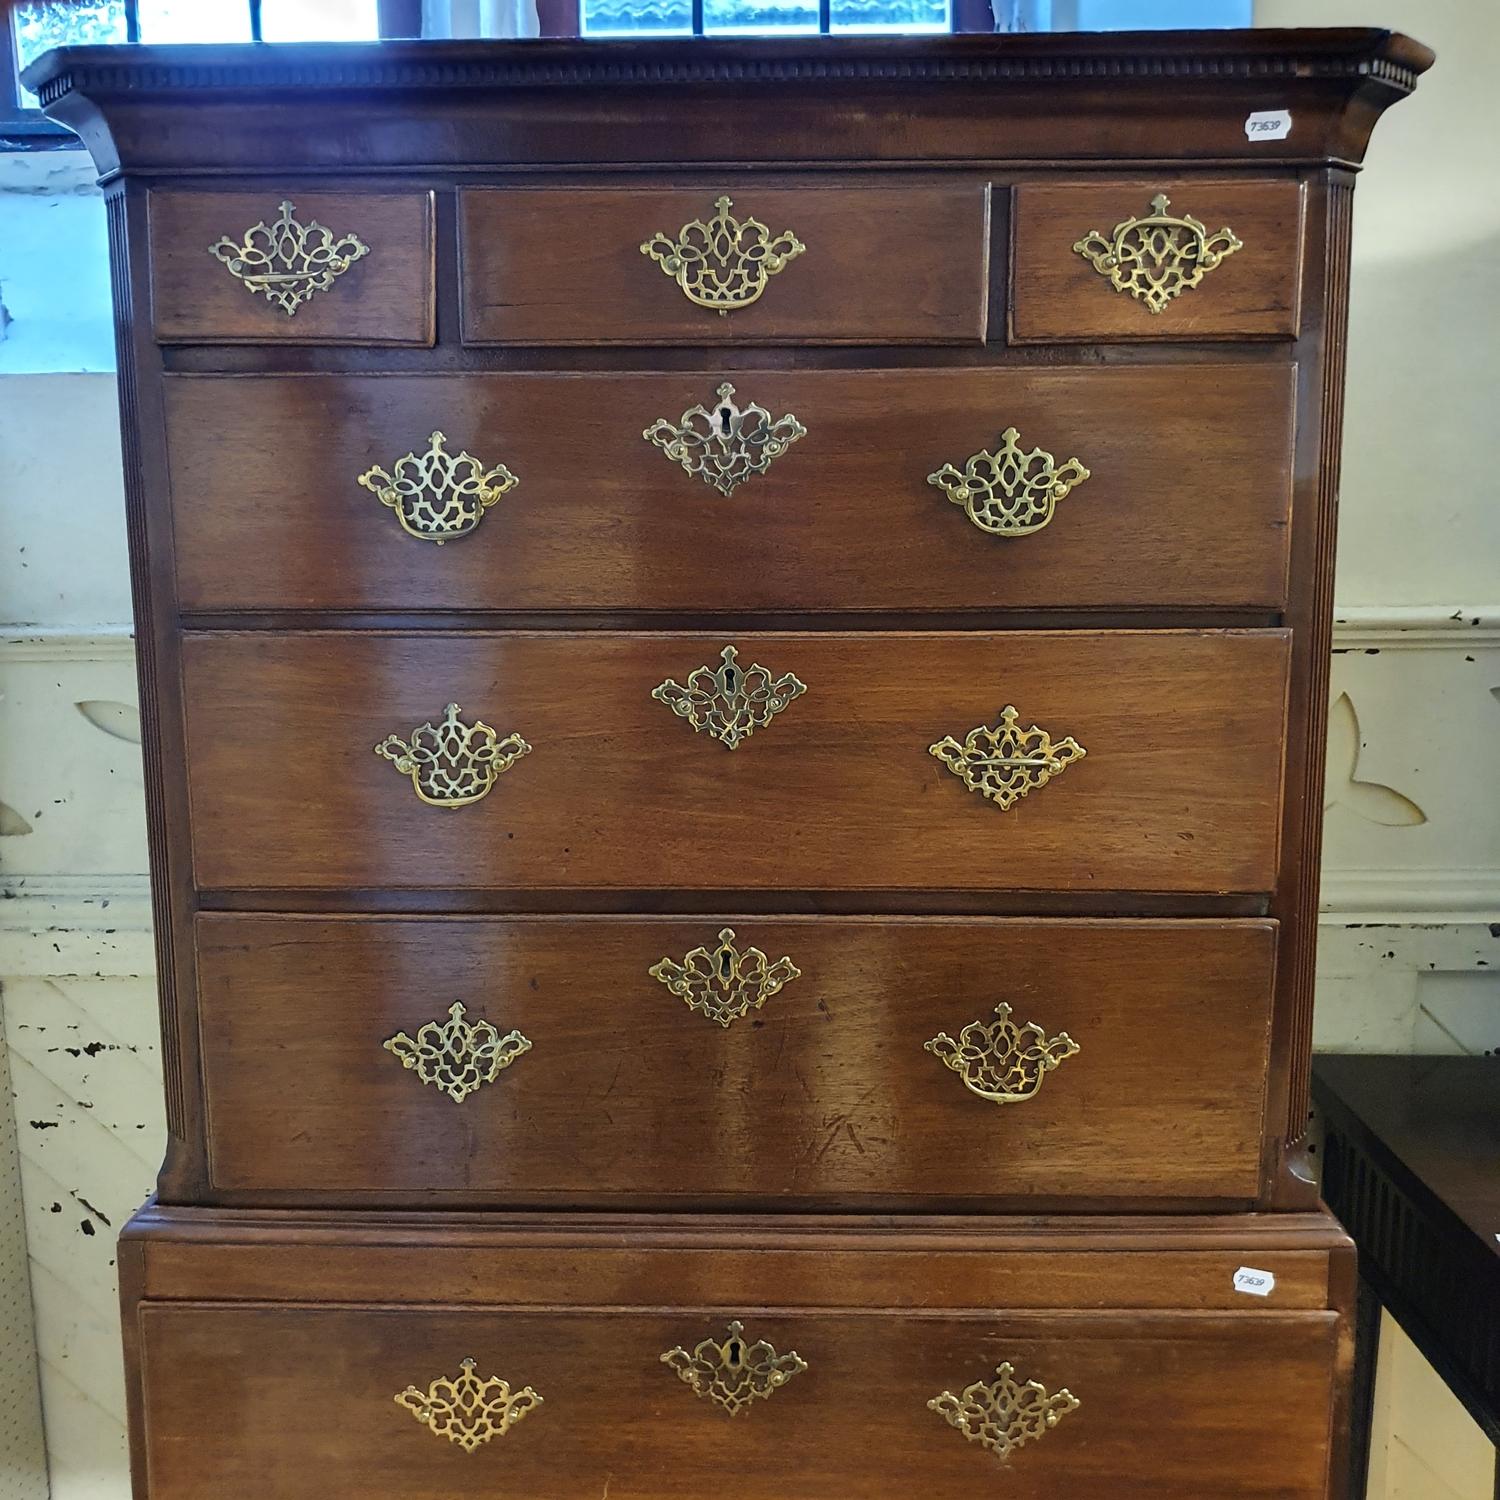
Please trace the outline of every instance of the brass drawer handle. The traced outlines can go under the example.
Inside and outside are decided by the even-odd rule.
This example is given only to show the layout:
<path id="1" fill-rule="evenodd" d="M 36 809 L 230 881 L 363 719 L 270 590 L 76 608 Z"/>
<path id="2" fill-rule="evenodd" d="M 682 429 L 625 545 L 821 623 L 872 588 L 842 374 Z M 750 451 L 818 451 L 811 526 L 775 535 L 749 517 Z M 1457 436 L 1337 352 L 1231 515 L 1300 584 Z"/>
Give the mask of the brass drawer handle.
<path id="1" fill-rule="evenodd" d="M 414 1039 L 402 1031 L 382 1044 L 426 1085 L 433 1086 L 459 1104 L 484 1085 L 495 1081 L 501 1072 L 532 1048 L 532 1042 L 516 1029 L 502 1036 L 488 1020 L 468 1021 L 464 1004 L 456 1000 L 449 1010 L 447 1022 L 430 1021 L 420 1027 Z"/>
<path id="2" fill-rule="evenodd" d="M 428 805 L 455 808 L 475 802 L 487 795 L 498 778 L 533 748 L 516 733 L 498 739 L 496 731 L 480 720 L 469 726 L 461 721 L 459 705 L 450 702 L 438 726 L 427 721 L 412 731 L 408 741 L 393 733 L 374 747 L 374 753 L 392 762 L 399 771 L 410 776 L 416 795 Z"/>
<path id="3" fill-rule="evenodd" d="M 729 212 L 733 201 L 726 195 L 715 199 L 715 212 L 709 219 L 688 221 L 674 238 L 660 231 L 641 244 L 640 252 L 655 261 L 666 275 L 672 277 L 690 301 L 723 315 L 756 302 L 770 279 L 807 248 L 788 230 L 773 237 L 767 227 L 755 218 L 738 219 Z"/>
<path id="4" fill-rule="evenodd" d="M 1065 1031 L 1049 1039 L 1041 1027 L 1032 1022 L 1019 1027 L 1011 1020 L 1012 1008 L 1004 1003 L 995 1006 L 993 1022 L 974 1021 L 963 1027 L 956 1041 L 944 1032 L 924 1044 L 924 1049 L 934 1054 L 962 1078 L 965 1087 L 980 1098 L 1000 1104 L 1023 1103 L 1038 1094 L 1047 1074 L 1082 1049 Z"/>
<path id="5" fill-rule="evenodd" d="M 786 955 L 771 963 L 764 952 L 753 945 L 742 950 L 736 946 L 734 929 L 726 927 L 720 931 L 716 949 L 700 946 L 689 951 L 681 963 L 665 956 L 647 971 L 695 1011 L 726 1029 L 736 1020 L 757 1009 L 801 973 Z"/>
<path id="6" fill-rule="evenodd" d="M 732 751 L 808 689 L 791 672 L 774 679 L 758 662 L 747 669 L 738 665 L 736 647 L 724 646 L 719 666 L 701 665 L 690 674 L 685 685 L 669 678 L 652 690 L 651 697 L 667 705 L 680 718 L 686 719 L 695 733 L 705 732 Z"/>
<path id="7" fill-rule="evenodd" d="M 766 1341 L 747 1342 L 742 1322 L 735 1321 L 728 1324 L 728 1336 L 722 1343 L 710 1337 L 697 1344 L 691 1354 L 679 1345 L 659 1356 L 700 1398 L 707 1397 L 731 1416 L 737 1416 L 758 1399 L 769 1399 L 773 1393 L 809 1366 L 794 1350 L 782 1356 Z"/>
<path id="8" fill-rule="evenodd" d="M 392 1399 L 437 1436 L 446 1438 L 470 1454 L 496 1437 L 502 1437 L 532 1411 L 544 1404 L 543 1397 L 528 1385 L 513 1393 L 507 1381 L 493 1376 L 482 1381 L 475 1375 L 476 1361 L 468 1357 L 461 1362 L 461 1374 L 456 1378 L 443 1377 L 432 1381 L 424 1392 L 411 1385 Z"/>
<path id="9" fill-rule="evenodd" d="M 434 430 L 425 453 L 408 452 L 397 460 L 390 471 L 376 464 L 356 480 L 394 512 L 400 525 L 409 535 L 441 545 L 476 530 L 486 511 L 520 482 L 503 463 L 487 468 L 465 450 L 454 456 L 446 451 L 446 434 Z"/>
<path id="10" fill-rule="evenodd" d="M 716 404 L 711 410 L 700 404 L 686 409 L 676 425 L 662 417 L 642 434 L 683 469 L 728 496 L 742 481 L 766 473 L 772 461 L 784 454 L 791 445 L 806 434 L 806 428 L 791 413 L 773 421 L 765 408 L 753 403 L 742 410 L 733 401 L 735 386 L 726 382 L 718 387 Z"/>
<path id="11" fill-rule="evenodd" d="M 1152 198 L 1149 215 L 1124 219 L 1107 236 L 1093 229 L 1073 245 L 1073 250 L 1089 261 L 1098 273 L 1108 278 L 1113 288 L 1143 303 L 1151 314 L 1160 314 L 1173 299 L 1198 286 L 1204 277 L 1244 244 L 1226 225 L 1210 237 L 1204 224 L 1189 215 L 1168 215 L 1169 199 L 1164 193 Z"/>
<path id="12" fill-rule="evenodd" d="M 1011 537 L 1029 534 L 1045 527 L 1054 517 L 1056 504 L 1092 475 L 1075 456 L 1059 465 L 1053 454 L 1037 447 L 1027 452 L 1020 447 L 1018 430 L 1012 426 L 1003 432 L 1001 445 L 996 451 L 982 450 L 968 457 L 961 471 L 949 462 L 927 477 L 929 483 L 941 489 L 952 504 L 961 506 L 974 526 L 993 535 Z"/>
<path id="13" fill-rule="evenodd" d="M 332 232 L 315 220 L 300 224 L 291 201 L 282 201 L 277 218 L 268 225 L 264 220 L 248 229 L 239 243 L 226 235 L 208 249 L 251 294 L 262 294 L 290 317 L 317 292 L 326 290 L 356 262 L 371 250 L 352 233 L 335 240 Z"/>
<path id="14" fill-rule="evenodd" d="M 1017 709 L 1007 704 L 996 727 L 982 725 L 970 730 L 961 743 L 949 734 L 929 747 L 929 753 L 943 762 L 967 787 L 1006 810 L 1035 789 L 1042 787 L 1088 753 L 1070 736 L 1054 742 L 1049 733 L 1034 724 L 1027 730 L 1019 730 Z"/>
<path id="15" fill-rule="evenodd" d="M 1014 1367 L 1007 1361 L 996 1368 L 997 1380 L 991 1383 L 977 1382 L 965 1388 L 959 1397 L 945 1391 L 926 1404 L 971 1441 L 1004 1459 L 1022 1445 L 1042 1438 L 1067 1415 L 1081 1406 L 1081 1401 L 1065 1388 L 1052 1395 L 1037 1380 L 1016 1383 Z"/>

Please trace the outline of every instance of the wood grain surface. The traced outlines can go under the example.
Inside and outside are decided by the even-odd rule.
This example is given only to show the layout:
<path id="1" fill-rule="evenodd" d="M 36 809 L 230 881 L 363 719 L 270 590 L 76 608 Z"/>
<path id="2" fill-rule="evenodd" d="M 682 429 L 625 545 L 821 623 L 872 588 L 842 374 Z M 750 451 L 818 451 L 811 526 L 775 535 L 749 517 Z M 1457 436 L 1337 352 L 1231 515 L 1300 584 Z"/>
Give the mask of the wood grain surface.
<path id="1" fill-rule="evenodd" d="M 469 344 L 510 344 L 983 343 L 988 285 L 989 187 L 982 181 L 878 187 L 846 180 L 802 187 L 721 178 L 696 185 L 464 189 L 458 195 L 463 339 Z M 760 221 L 773 239 L 789 230 L 806 248 L 769 279 L 758 301 L 724 313 L 692 303 L 674 279 L 639 248 L 660 232 L 673 241 L 688 223 L 711 220 L 718 197 L 729 194 L 735 219 Z M 752 235 L 736 240 L 737 248 L 754 244 Z"/>
<path id="2" fill-rule="evenodd" d="M 1148 1200 L 1251 1201 L 1259 1184 L 1275 928 L 1271 923 L 784 918 L 304 918 L 205 914 L 198 921 L 199 1010 L 214 1201 L 464 1204 L 858 1207 L 872 1203 L 1001 1207 Z M 1000 1001 L 1051 1037 L 1064 1030 L 1080 1045 L 1024 1104 L 999 1104 L 977 1097 L 923 1043 L 993 1017 Z M 496 1079 L 458 1102 L 403 1068 L 382 1043 L 445 1018 L 455 1000 L 503 1033 L 518 1028 L 533 1046 Z M 727 1028 L 694 1011 L 648 972 L 657 961 L 716 945 L 721 928 L 732 927 L 737 948 L 791 959 L 799 977 Z"/>
<path id="3" fill-rule="evenodd" d="M 1013 341 L 1212 339 L 1232 337 L 1290 338 L 1298 332 L 1302 242 L 1303 188 L 1295 181 L 1233 181 L 1165 175 L 1124 180 L 1059 180 L 1021 184 L 1013 189 L 1013 246 L 1010 323 Z M 1118 222 L 1152 215 L 1151 201 L 1162 192 L 1169 197 L 1168 216 L 1198 219 L 1210 237 L 1227 226 L 1242 245 L 1156 314 L 1142 301 L 1114 288 L 1073 245 L 1095 230 L 1109 240 Z"/>
<path id="4" fill-rule="evenodd" d="M 432 192 L 292 191 L 274 183 L 260 190 L 198 191 L 155 189 L 149 195 L 151 306 L 156 337 L 164 343 L 345 344 L 430 346 L 435 340 L 434 204 Z M 239 245 L 254 225 L 274 222 L 282 201 L 292 201 L 299 225 L 322 224 L 336 242 L 352 234 L 370 251 L 289 314 L 259 292 L 251 292 L 209 249 L 225 237 Z"/>
<path id="5" fill-rule="evenodd" d="M 205 1472 L 223 1500 L 318 1500 L 337 1492 L 385 1500 L 448 1500 L 457 1491 L 575 1500 L 602 1495 L 642 1500 L 715 1490 L 731 1465 L 737 1494 L 756 1500 L 784 1497 L 792 1473 L 798 1494 L 820 1500 L 904 1500 L 917 1489 L 956 1495 L 995 1486 L 1026 1500 L 1051 1500 L 1060 1493 L 1108 1494 L 1114 1500 L 1212 1494 L 1216 1500 L 1321 1500 L 1327 1473 L 1335 1313 L 974 1312 L 966 1316 L 884 1311 L 789 1312 L 729 1305 L 525 1311 L 473 1305 L 453 1308 L 150 1305 L 139 1310 L 146 1394 L 144 1421 L 152 1500 L 199 1500 Z M 939 1395 L 992 1379 L 1001 1360 L 1053 1392 L 1066 1387 L 1082 1404 L 1002 1465 L 927 1407 Z M 744 1318 L 748 1335 L 799 1354 L 808 1368 L 736 1419 L 695 1394 L 659 1356 L 725 1333 L 730 1319 Z M 392 1398 L 459 1371 L 463 1359 L 476 1359 L 478 1375 L 534 1388 L 545 1404 L 471 1455 L 430 1431 Z"/>
<path id="6" fill-rule="evenodd" d="M 651 698 L 652 688 L 718 662 L 726 636 L 701 634 L 575 634 L 195 633 L 184 639 L 184 681 L 196 875 L 200 888 L 857 889 L 910 887 L 1039 891 L 1266 891 L 1275 877 L 1288 641 L 1282 632 L 1083 632 L 738 634 L 739 665 L 796 674 L 808 690 L 733 751 Z M 377 742 L 441 718 L 448 702 L 533 746 L 482 801 L 458 809 L 427 806 L 397 767 L 373 753 Z M 969 789 L 928 751 L 934 742 L 997 722 L 1006 703 L 1057 738 L 1072 736 L 1088 754 L 1007 811 Z"/>
<path id="7" fill-rule="evenodd" d="M 165 383 L 176 565 L 182 607 L 189 610 L 765 610 L 800 611 L 1278 607 L 1285 600 L 1294 370 L 1287 364 L 1193 364 L 1062 369 L 791 370 L 258 377 L 170 376 Z M 502 463 L 520 480 L 467 536 L 438 545 L 410 536 L 357 476 L 427 450 L 434 430 L 486 467 Z M 1089 471 L 1042 531 L 1002 538 L 980 530 L 927 476 L 1001 444 L 1012 426 L 1023 450 L 1046 449 L 1060 466 L 1075 456 Z M 727 496 L 685 471 L 641 435 L 662 418 L 675 425 L 692 406 L 711 406 L 726 379 L 739 405 L 797 417 L 807 434 Z"/>

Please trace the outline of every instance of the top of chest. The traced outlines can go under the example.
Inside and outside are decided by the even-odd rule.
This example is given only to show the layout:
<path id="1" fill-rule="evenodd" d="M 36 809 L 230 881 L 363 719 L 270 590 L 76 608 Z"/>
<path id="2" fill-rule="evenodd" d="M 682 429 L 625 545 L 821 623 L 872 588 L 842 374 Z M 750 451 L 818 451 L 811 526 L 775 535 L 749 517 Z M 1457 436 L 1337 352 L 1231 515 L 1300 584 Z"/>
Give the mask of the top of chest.
<path id="1" fill-rule="evenodd" d="M 48 112 L 80 132 L 104 172 L 156 173 L 606 167 L 1096 163 L 1218 163 L 1241 167 L 1332 161 L 1358 164 L 1379 111 L 1411 90 L 1433 54 L 1409 38 L 1383 30 L 1346 28 L 1248 31 L 619 41 L 403 42 L 347 45 L 70 48 L 48 53 L 25 74 Z"/>
<path id="2" fill-rule="evenodd" d="M 1304 176 L 1317 165 L 1357 163 L 1378 110 L 1410 89 L 1431 54 L 1389 32 L 1342 30 L 1046 36 L 498 44 L 385 43 L 375 47 L 73 48 L 46 57 L 27 74 L 49 111 L 81 132 L 104 173 L 144 185 L 151 324 L 161 343 L 599 345 L 1092 343 L 1297 337 L 1308 230 Z"/>

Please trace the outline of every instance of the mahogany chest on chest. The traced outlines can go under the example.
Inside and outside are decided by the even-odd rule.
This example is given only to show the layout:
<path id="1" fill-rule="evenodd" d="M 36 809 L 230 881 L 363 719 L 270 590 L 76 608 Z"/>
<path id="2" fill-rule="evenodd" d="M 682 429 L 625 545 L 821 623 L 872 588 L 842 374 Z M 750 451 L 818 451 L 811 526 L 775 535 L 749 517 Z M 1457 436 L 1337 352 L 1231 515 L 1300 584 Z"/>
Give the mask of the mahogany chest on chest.
<path id="1" fill-rule="evenodd" d="M 121 1262 L 138 1500 L 434 1500 L 454 1496 L 905 1500 L 910 1494 L 1325 1500 L 1338 1467 L 1353 1259 L 1312 1187 L 1304 1147 L 1352 181 L 1374 120 L 1432 60 L 1421 46 L 1381 31 L 910 40 L 71 50 L 42 60 L 30 82 L 96 154 L 110 211 L 171 1142 L 157 1197 L 124 1234 Z"/>

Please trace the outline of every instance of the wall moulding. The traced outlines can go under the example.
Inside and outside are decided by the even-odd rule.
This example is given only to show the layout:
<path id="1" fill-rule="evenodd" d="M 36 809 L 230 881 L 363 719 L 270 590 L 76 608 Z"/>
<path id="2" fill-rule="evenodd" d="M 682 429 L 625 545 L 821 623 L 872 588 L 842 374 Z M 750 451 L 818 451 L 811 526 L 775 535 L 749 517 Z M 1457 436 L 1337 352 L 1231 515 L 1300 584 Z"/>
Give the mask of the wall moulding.
<path id="1" fill-rule="evenodd" d="M 101 625 L 82 628 L 33 629 L 12 625 L 0 631 L 0 662 L 82 661 L 107 662 L 132 658 L 134 653 L 134 635 L 130 627 L 122 625 Z"/>
<path id="2" fill-rule="evenodd" d="M 1500 645 L 1500 603 L 1403 606 L 1367 605 L 1336 607 L 1333 634 L 1335 652 L 1362 649 L 1448 650 Z"/>

